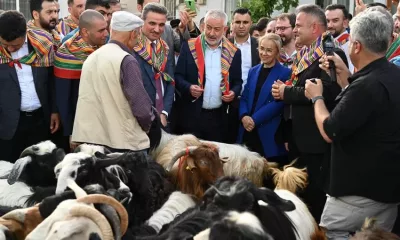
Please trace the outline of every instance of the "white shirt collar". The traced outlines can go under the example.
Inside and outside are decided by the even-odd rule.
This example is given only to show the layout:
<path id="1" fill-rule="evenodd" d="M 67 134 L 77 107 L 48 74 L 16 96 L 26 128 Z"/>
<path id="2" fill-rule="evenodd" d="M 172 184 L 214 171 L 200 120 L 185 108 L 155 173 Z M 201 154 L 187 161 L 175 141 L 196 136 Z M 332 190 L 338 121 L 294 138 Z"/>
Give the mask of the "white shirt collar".
<path id="1" fill-rule="evenodd" d="M 240 44 L 242 44 L 246 43 L 251 44 L 251 36 L 249 35 L 247 40 L 243 43 Z M 236 42 L 236 38 L 234 38 L 234 44 L 236 45 L 239 43 Z"/>

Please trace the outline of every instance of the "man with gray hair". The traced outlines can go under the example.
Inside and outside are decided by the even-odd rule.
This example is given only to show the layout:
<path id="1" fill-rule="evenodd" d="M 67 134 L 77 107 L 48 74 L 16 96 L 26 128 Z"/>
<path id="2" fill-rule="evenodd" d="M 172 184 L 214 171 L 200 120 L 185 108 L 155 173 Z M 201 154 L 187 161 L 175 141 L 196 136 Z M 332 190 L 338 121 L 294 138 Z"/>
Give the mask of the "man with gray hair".
<path id="1" fill-rule="evenodd" d="M 167 18 L 167 9 L 162 5 L 158 3 L 148 3 L 144 8 L 142 14 L 142 18 L 144 22 L 141 33 L 138 37 L 138 43 L 134 48 L 134 55 L 138 62 L 141 70 L 141 74 L 144 86 L 154 106 L 157 110 L 161 120 L 161 122 L 165 130 L 168 131 L 167 120 L 171 110 L 174 99 L 174 66 L 175 60 L 174 55 L 170 55 L 168 51 L 173 51 L 173 49 L 169 49 L 167 44 L 161 37 L 165 29 Z"/>
<path id="2" fill-rule="evenodd" d="M 191 133 L 200 138 L 207 140 L 223 142 L 229 141 L 229 130 L 230 120 L 239 116 L 231 116 L 230 105 L 240 94 L 242 86 L 241 59 L 241 51 L 224 36 L 227 29 L 227 16 L 222 10 L 209 10 L 205 17 L 205 31 L 198 37 L 190 40 L 183 44 L 180 56 L 177 65 L 175 73 L 176 85 L 177 90 L 181 93 L 179 120 L 180 131 L 183 133 Z"/>
<path id="3" fill-rule="evenodd" d="M 283 136 L 283 141 L 288 143 L 289 161 L 297 158 L 296 167 L 306 167 L 309 175 L 309 184 L 304 192 L 301 196 L 309 207 L 314 218 L 318 222 L 321 216 L 326 198 L 326 195 L 322 189 L 323 173 L 324 170 L 323 165 L 325 159 L 329 157 L 330 145 L 324 141 L 319 132 L 313 116 L 312 102 L 308 100 L 304 94 L 304 88 L 306 80 L 312 78 L 320 78 L 324 83 L 324 96 L 331 110 L 334 105 L 334 99 L 340 92 L 340 87 L 334 82 L 330 78 L 326 73 L 320 69 L 318 60 L 324 53 L 323 43 L 327 37 L 327 20 L 324 12 L 319 6 L 311 4 L 300 5 L 296 10 L 296 21 L 293 33 L 297 36 L 294 42 L 305 46 L 300 52 L 300 58 L 296 59 L 292 66 L 292 76 L 290 80 L 286 81 L 286 85 L 281 81 L 277 81 L 272 87 L 272 94 L 276 100 L 281 100 L 285 103 L 284 112 L 284 119 L 281 123 L 284 134 L 278 131 L 277 136 Z M 345 54 L 341 49 L 337 48 L 335 50 L 346 63 L 348 61 Z"/>
<path id="4" fill-rule="evenodd" d="M 331 113 L 327 110 L 323 96 L 322 82 L 318 79 L 315 84 L 307 79 L 305 94 L 309 99 L 314 99 L 314 115 L 320 132 L 325 141 L 331 143 L 332 151 L 330 162 L 329 177 L 325 187 L 328 197 L 321 219 L 320 227 L 326 228 L 328 239 L 348 239 L 351 233 L 359 230 L 366 218 L 375 218 L 378 224 L 383 230 L 391 231 L 395 222 L 397 213 L 397 205 L 400 201 L 400 156 L 400 97 L 398 93 L 400 89 L 400 69 L 391 63 L 384 57 L 390 42 L 393 29 L 393 20 L 380 11 L 367 10 L 354 17 L 350 23 L 350 37 L 349 52 L 351 60 L 358 71 L 352 76 L 341 61 L 335 56 L 323 57 L 320 67 L 328 72 L 329 60 L 333 60 L 338 69 L 337 80 L 343 90 L 336 100 L 337 104 Z"/>
<path id="5" fill-rule="evenodd" d="M 83 64 L 76 115 L 72 138 L 74 142 L 103 145 L 119 151 L 146 151 L 150 146 L 149 132 L 152 137 L 151 127 L 155 117 L 152 106 L 152 102 L 144 88 L 138 64 L 131 51 L 136 44 L 143 21 L 138 17 L 131 13 L 123 11 L 118 11 L 113 14 L 111 22 L 111 38 L 110 42 L 91 54 Z M 158 141 L 162 134 L 158 128 Z"/>

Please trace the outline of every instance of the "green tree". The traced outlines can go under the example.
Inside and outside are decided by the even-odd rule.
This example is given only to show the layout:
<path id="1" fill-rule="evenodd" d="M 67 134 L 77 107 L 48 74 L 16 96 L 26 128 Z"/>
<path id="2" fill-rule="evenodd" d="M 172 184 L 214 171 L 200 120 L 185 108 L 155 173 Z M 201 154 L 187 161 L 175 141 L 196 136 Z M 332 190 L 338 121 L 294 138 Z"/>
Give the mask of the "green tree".
<path id="1" fill-rule="evenodd" d="M 283 10 L 283 12 L 287 12 L 293 7 L 297 7 L 298 5 L 298 0 L 277 0 L 279 1 L 273 0 L 247 0 L 242 3 L 241 6 L 247 8 L 251 11 L 252 15 L 253 22 L 257 22 L 260 18 L 265 17 L 270 17 L 274 10 L 279 10 L 279 11 Z"/>

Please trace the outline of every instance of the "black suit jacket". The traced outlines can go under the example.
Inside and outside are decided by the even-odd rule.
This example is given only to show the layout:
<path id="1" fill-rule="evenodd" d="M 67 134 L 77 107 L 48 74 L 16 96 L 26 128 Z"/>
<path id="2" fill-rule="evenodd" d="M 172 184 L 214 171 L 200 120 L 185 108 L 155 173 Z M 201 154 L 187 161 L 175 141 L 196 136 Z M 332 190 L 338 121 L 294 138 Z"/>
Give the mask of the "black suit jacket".
<path id="1" fill-rule="evenodd" d="M 11 67 L 7 64 L 0 64 L 0 135 L 0 139 L 4 140 L 8 140 L 12 139 L 16 131 L 19 122 L 21 101 L 21 91 L 15 67 Z M 54 78 L 53 71 L 53 67 L 32 67 L 33 78 L 36 91 L 40 101 L 45 117 L 46 122 L 50 125 L 50 115 L 57 112 L 55 101 Z"/>
<path id="2" fill-rule="evenodd" d="M 341 91 L 340 86 L 336 83 L 332 82 L 331 79 L 327 73 L 319 68 L 319 60 L 317 59 L 313 64 L 304 71 L 299 74 L 299 79 L 294 87 L 286 87 L 284 93 L 284 101 L 285 105 L 284 112 L 284 116 L 285 120 L 292 119 L 292 132 L 289 133 L 300 152 L 307 153 L 325 153 L 329 145 L 322 137 L 315 122 L 313 105 L 310 100 L 305 97 L 305 83 L 307 79 L 318 78 L 322 80 L 323 84 L 323 95 L 325 99 L 325 104 L 330 112 L 335 106 L 335 99 Z M 335 51 L 341 58 L 348 66 L 346 55 L 341 49 L 336 49 Z"/>
<path id="3" fill-rule="evenodd" d="M 258 49 L 258 40 L 256 38 L 252 37 L 250 37 L 251 39 L 251 51 L 252 67 L 256 66 L 256 65 L 260 64 L 260 61 Z M 234 44 L 234 38 L 229 38 L 229 41 Z"/>
<path id="4" fill-rule="evenodd" d="M 184 42 L 181 49 L 180 56 L 175 71 L 176 88 L 180 94 L 180 106 L 179 123 L 182 132 L 194 132 L 194 130 L 198 128 L 198 121 L 201 112 L 203 101 L 203 95 L 196 100 L 192 96 L 190 93 L 190 85 L 198 85 L 198 68 L 189 49 L 188 43 Z M 235 99 L 239 96 L 242 88 L 241 67 L 241 53 L 239 48 L 235 54 L 229 70 L 229 80 L 230 88 L 235 94 Z M 231 105 L 223 102 L 223 106 L 226 119 L 228 121 L 226 125 L 228 125 L 229 119 L 228 108 Z M 204 76 L 204 86 L 206 79 Z M 228 131 L 226 128 L 222 131 Z"/>

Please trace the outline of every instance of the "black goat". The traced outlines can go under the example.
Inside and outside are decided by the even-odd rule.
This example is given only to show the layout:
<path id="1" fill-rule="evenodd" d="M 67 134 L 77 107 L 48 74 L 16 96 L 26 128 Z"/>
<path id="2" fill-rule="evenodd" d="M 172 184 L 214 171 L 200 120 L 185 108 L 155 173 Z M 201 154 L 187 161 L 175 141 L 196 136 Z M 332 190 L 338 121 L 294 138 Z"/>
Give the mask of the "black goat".
<path id="1" fill-rule="evenodd" d="M 295 205 L 290 201 L 282 199 L 272 190 L 265 188 L 258 188 L 250 181 L 236 177 L 223 177 L 218 180 L 213 187 L 209 188 L 204 195 L 202 209 L 206 209 L 210 211 L 214 211 L 219 210 L 245 212 L 246 211 L 253 213 L 260 221 L 263 225 L 265 230 L 277 240 L 296 240 L 296 230 L 289 217 L 283 212 L 295 210 Z M 261 206 L 258 202 L 260 200 L 268 204 L 267 206 Z"/>

